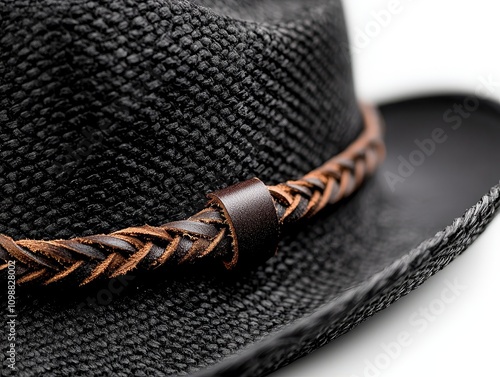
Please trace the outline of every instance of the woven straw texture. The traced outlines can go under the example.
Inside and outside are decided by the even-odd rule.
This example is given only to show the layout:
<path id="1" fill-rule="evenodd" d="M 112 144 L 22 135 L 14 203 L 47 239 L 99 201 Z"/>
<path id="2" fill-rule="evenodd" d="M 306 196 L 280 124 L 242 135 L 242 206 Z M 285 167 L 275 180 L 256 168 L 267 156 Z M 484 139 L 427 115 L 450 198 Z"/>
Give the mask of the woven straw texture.
<path id="1" fill-rule="evenodd" d="M 2 163 L 0 179 L 0 232 L 18 238 L 63 238 L 100 233 L 146 223 L 159 225 L 165 221 L 185 218 L 203 207 L 206 193 L 257 175 L 268 184 L 281 182 L 308 172 L 342 150 L 361 131 L 361 117 L 356 107 L 349 62 L 345 48 L 346 36 L 339 1 L 291 2 L 289 7 L 281 8 L 272 2 L 258 2 L 238 9 L 239 18 L 224 17 L 216 14 L 234 3 L 208 10 L 183 1 L 54 1 L 1 3 L 0 98 L 0 159 Z M 259 22 L 240 20 L 256 16 Z M 258 19 L 261 12 L 272 19 Z"/>
<path id="2" fill-rule="evenodd" d="M 361 131 L 361 120 L 354 93 L 342 10 L 338 0 L 294 1 L 128 1 L 46 0 L 42 1 L 0 1 L 0 232 L 16 238 L 64 238 L 111 231 L 133 225 L 158 224 L 186 217 L 203 207 L 205 193 L 258 175 L 268 185 L 302 176 L 345 148 Z M 499 204 L 498 187 L 461 219 L 410 253 L 421 241 L 436 234 L 435 228 L 413 221 L 413 210 L 423 206 L 388 196 L 375 178 L 352 198 L 328 209 L 307 226 L 299 227 L 285 237 L 278 255 L 257 269 L 236 275 L 221 275 L 190 271 L 131 276 L 74 292 L 43 290 L 17 293 L 17 376 L 83 375 L 88 376 L 176 376 L 198 372 L 202 375 L 263 376 L 344 332 L 409 291 L 446 264 L 469 244 L 490 220 Z M 4 365 L 6 338 L 2 332 L 0 362 Z M 5 302 L 5 289 L 1 289 L 0 302 Z"/>

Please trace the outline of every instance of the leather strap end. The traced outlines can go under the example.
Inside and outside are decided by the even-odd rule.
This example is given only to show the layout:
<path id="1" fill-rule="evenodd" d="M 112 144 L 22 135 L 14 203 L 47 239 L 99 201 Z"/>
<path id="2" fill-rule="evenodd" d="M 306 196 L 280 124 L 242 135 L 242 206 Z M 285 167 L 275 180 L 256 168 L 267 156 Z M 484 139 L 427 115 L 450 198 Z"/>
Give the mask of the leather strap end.
<path id="1" fill-rule="evenodd" d="M 224 261 L 225 267 L 230 270 L 236 267 L 252 268 L 263 263 L 275 254 L 278 246 L 280 225 L 273 199 L 266 185 L 257 178 L 248 180 L 209 194 L 210 204 L 221 208 L 231 233 L 233 252 L 231 261 Z"/>

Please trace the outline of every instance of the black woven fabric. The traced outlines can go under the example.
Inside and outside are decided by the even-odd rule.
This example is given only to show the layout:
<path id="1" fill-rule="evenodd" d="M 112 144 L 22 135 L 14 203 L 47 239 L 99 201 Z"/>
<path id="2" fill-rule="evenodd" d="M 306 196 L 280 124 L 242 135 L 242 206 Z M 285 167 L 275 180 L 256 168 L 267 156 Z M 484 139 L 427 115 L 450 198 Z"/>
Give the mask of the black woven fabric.
<path id="1" fill-rule="evenodd" d="M 207 9 L 185 1 L 61 1 L 14 1 L 1 3 L 0 98 L 0 232 L 16 237 L 61 238 L 111 231 L 135 224 L 158 224 L 192 214 L 204 204 L 207 192 L 257 175 L 268 184 L 300 176 L 337 153 L 360 132 L 360 119 L 353 90 L 345 27 L 339 1 L 242 2 L 227 1 L 203 2 Z"/>
<path id="2" fill-rule="evenodd" d="M 111 231 L 131 224 L 158 224 L 191 214 L 203 204 L 205 192 L 257 175 L 268 184 L 300 176 L 343 149 L 360 132 L 360 118 L 353 89 L 344 22 L 339 1 L 202 1 L 196 2 L 47 0 L 0 2 L 0 232 L 16 237 L 52 238 Z M 449 262 L 479 234 L 499 207 L 498 187 L 445 232 L 434 234 L 478 199 L 494 182 L 477 177 L 468 195 L 456 193 L 452 179 L 446 179 L 440 192 L 457 194 L 457 203 L 448 195 L 431 200 L 423 196 L 408 200 L 413 185 L 411 181 L 396 194 L 388 193 L 382 172 L 351 199 L 326 211 L 313 222 L 287 235 L 277 256 L 259 268 L 236 276 L 184 271 L 176 274 L 136 275 L 74 292 L 17 291 L 17 373 L 5 369 L 6 334 L 0 334 L 2 372 L 7 375 L 174 376 L 198 372 L 202 375 L 262 376 L 331 340 L 400 297 Z M 402 107 L 398 116 L 388 119 L 388 128 L 403 133 L 443 126 L 442 114 L 450 102 L 429 109 L 430 105 Z M 476 123 L 497 124 L 499 113 L 486 115 L 481 111 L 466 121 L 485 137 L 481 151 L 470 158 L 473 173 L 496 153 L 495 139 Z M 399 138 L 389 133 L 389 163 L 397 160 Z M 436 171 L 452 171 L 436 155 Z M 453 213 L 436 214 L 445 203 L 452 204 Z M 468 157 L 458 142 L 457 163 Z M 432 174 L 424 168 L 421 180 L 434 181 Z M 0 288 L 0 302 L 5 302 L 6 290 Z M 455 139 L 470 142 L 470 134 Z M 455 177 L 466 187 L 461 173 Z"/>

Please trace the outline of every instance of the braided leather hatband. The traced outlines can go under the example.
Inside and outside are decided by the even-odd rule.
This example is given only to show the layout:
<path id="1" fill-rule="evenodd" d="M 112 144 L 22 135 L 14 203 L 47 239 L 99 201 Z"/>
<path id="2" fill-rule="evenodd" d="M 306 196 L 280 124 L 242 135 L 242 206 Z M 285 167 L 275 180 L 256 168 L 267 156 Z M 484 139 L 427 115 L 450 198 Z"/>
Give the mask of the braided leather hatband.
<path id="1" fill-rule="evenodd" d="M 168 223 L 157 227 L 147 225 L 128 228 L 104 235 L 96 235 L 63 240 L 15 240 L 0 233 L 0 270 L 6 271 L 10 261 L 15 261 L 17 284 L 32 282 L 46 285 L 62 281 L 69 281 L 84 285 L 99 278 L 110 278 L 125 274 L 135 269 L 150 270 L 166 265 L 179 265 L 210 259 L 220 260 L 227 269 L 261 263 L 275 253 L 280 234 L 285 227 L 302 219 L 312 217 L 328 204 L 332 204 L 348 196 L 359 187 L 365 178 L 373 172 L 383 159 L 385 154 L 380 117 L 375 109 L 365 105 L 363 109 L 365 128 L 358 138 L 341 153 L 300 179 L 272 186 L 266 186 L 256 178 L 211 194 L 206 208 L 186 220 Z"/>

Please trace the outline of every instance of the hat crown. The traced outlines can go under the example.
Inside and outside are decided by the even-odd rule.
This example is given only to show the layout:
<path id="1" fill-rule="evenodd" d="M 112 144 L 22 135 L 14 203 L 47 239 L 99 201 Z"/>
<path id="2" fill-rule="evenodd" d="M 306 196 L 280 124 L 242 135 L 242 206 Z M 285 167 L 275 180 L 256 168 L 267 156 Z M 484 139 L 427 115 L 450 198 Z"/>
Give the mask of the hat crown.
<path id="1" fill-rule="evenodd" d="M 192 2 L 154 1 L 134 4 L 124 1 L 103 2 L 99 3 L 61 0 L 4 9 L 2 48 L 0 52 L 0 159 L 0 232 L 17 237 L 42 238 L 61 238 L 110 231 L 127 226 L 146 223 L 155 224 L 187 216 L 201 207 L 207 192 L 256 176 L 269 184 L 297 177 L 319 165 L 344 148 L 361 130 L 361 121 L 354 93 L 344 20 L 339 1 L 205 1 Z"/>

